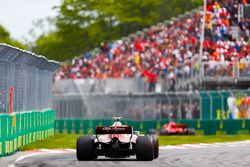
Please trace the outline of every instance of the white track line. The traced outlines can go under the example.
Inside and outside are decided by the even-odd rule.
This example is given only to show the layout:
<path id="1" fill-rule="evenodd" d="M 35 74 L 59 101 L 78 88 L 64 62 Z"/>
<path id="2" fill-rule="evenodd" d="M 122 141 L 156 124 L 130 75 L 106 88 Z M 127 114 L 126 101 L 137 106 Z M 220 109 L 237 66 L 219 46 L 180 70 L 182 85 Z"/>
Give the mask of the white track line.
<path id="1" fill-rule="evenodd" d="M 22 156 L 15 160 L 17 161 L 14 162 L 22 161 L 22 160 L 27 158 L 30 157 L 39 155 L 46 154 L 46 152 L 39 152 L 37 153 L 33 153 Z"/>
<path id="2" fill-rule="evenodd" d="M 35 153 L 27 154 L 20 157 L 16 159 L 14 163 L 7 166 L 10 167 L 15 167 L 15 164 L 20 161 L 22 161 L 22 160 L 27 158 L 30 157 L 39 155 L 46 154 L 46 152 L 37 152 Z"/>
<path id="3" fill-rule="evenodd" d="M 53 150 L 47 149 L 42 149 L 38 151 L 49 153 L 56 154 L 66 153 L 67 151 L 66 149 L 62 150 L 64 149 L 60 150 L 56 149 L 58 150 L 51 149 Z"/>
<path id="4" fill-rule="evenodd" d="M 75 149 L 66 149 L 56 150 L 50 149 L 52 150 L 46 149 L 40 149 L 42 150 L 37 150 L 37 152 L 24 155 L 16 159 L 15 162 L 7 166 L 10 167 L 15 167 L 15 164 L 29 157 L 37 156 L 40 155 L 55 154 L 62 154 L 71 152 L 75 152 Z"/>
<path id="5" fill-rule="evenodd" d="M 217 143 L 213 143 L 209 144 L 205 143 L 195 144 L 184 144 L 176 146 L 161 146 L 160 149 L 168 150 L 171 149 L 190 149 L 203 148 L 207 148 L 224 147 L 226 146 L 229 147 L 246 146 L 250 146 L 250 140 L 246 140 L 248 141 L 233 142 Z"/>

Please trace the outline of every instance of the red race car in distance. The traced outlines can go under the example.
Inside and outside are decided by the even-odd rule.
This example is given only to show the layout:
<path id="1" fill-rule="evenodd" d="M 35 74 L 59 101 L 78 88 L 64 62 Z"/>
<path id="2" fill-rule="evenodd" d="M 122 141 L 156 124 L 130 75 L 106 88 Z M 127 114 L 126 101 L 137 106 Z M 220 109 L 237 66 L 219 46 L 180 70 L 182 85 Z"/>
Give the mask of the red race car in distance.
<path id="1" fill-rule="evenodd" d="M 148 134 L 157 134 L 157 133 L 160 135 L 195 135 L 195 129 L 191 128 L 187 128 L 189 127 L 185 124 L 177 124 L 174 122 L 170 122 L 168 123 L 163 125 L 161 129 L 158 131 L 160 132 L 158 132 L 154 129 L 149 129 Z"/>

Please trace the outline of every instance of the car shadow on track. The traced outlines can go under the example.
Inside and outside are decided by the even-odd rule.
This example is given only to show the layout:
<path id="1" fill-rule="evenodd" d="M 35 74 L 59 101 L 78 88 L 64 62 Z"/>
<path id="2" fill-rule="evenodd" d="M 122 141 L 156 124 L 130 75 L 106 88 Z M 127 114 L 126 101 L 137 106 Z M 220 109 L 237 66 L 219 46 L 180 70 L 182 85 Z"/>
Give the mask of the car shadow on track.
<path id="1" fill-rule="evenodd" d="M 103 158 L 99 159 L 92 160 L 94 161 L 139 161 L 136 159 L 130 159 L 120 158 L 116 159 L 118 158 L 111 158 L 113 159 L 109 158 Z"/>

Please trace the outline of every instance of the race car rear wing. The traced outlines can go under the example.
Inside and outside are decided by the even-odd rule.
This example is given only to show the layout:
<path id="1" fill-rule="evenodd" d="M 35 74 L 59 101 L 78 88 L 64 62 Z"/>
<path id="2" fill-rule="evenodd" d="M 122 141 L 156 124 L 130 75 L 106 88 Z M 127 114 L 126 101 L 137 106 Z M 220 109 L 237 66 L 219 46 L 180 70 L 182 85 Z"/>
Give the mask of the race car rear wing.
<path id="1" fill-rule="evenodd" d="M 171 126 L 173 128 L 187 128 L 187 125 L 183 124 L 176 124 Z"/>
<path id="2" fill-rule="evenodd" d="M 97 126 L 96 129 L 96 135 L 101 134 L 133 134 L 133 130 L 132 126 L 115 126 L 117 127 L 109 126 Z"/>

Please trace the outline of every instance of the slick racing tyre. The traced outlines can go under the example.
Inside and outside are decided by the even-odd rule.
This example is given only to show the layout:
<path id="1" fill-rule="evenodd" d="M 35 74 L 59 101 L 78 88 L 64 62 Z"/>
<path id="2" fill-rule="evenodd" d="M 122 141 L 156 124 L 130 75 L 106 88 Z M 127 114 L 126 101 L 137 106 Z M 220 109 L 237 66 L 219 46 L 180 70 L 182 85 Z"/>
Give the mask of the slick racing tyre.
<path id="1" fill-rule="evenodd" d="M 158 136 L 156 135 L 151 135 L 154 148 L 154 159 L 158 158 L 159 154 L 159 143 Z"/>
<path id="2" fill-rule="evenodd" d="M 164 129 L 160 129 L 159 131 L 159 135 L 169 135 L 169 133 Z"/>
<path id="3" fill-rule="evenodd" d="M 138 136 L 138 137 L 136 141 L 136 156 L 137 160 L 144 161 L 152 161 L 154 158 L 154 148 L 152 140 L 150 137 L 151 136 Z"/>
<path id="4" fill-rule="evenodd" d="M 95 150 L 94 139 L 89 136 L 82 136 L 77 139 L 76 152 L 77 159 L 80 161 L 89 160 L 93 160 L 97 158 L 97 156 L 95 152 Z"/>

